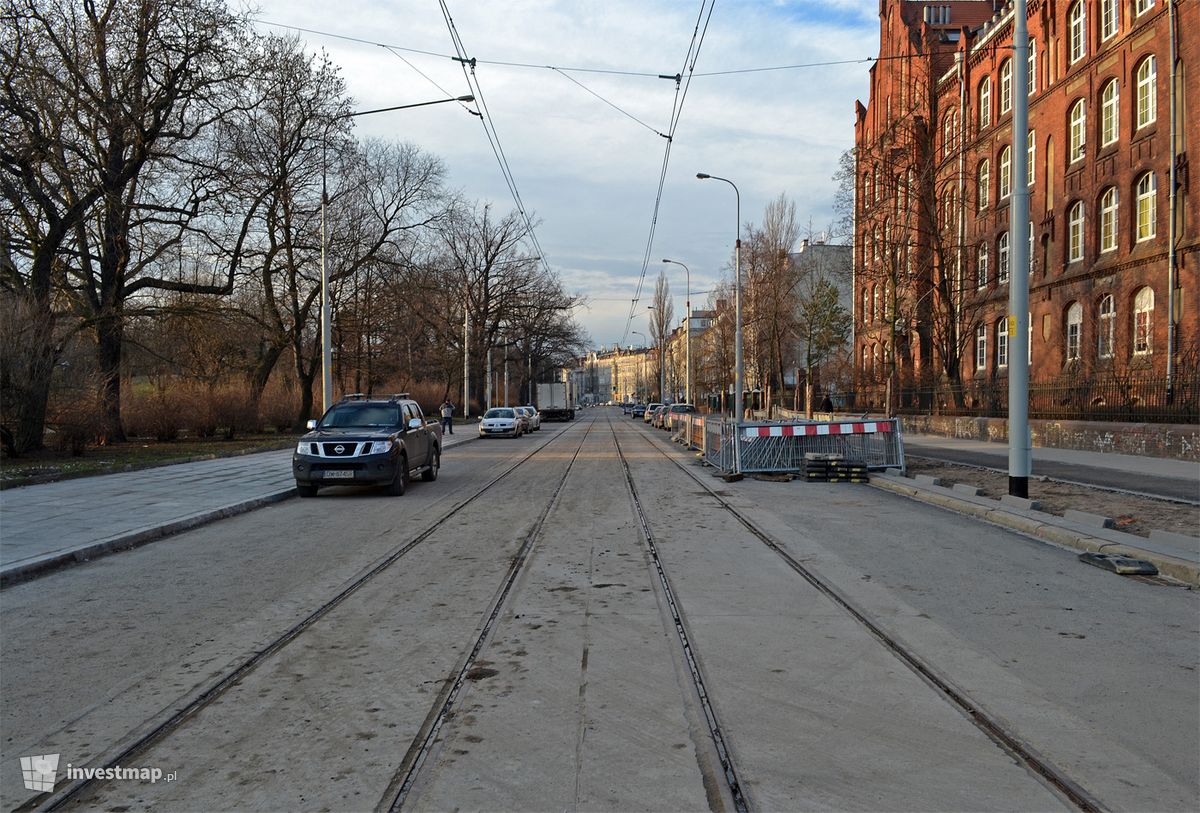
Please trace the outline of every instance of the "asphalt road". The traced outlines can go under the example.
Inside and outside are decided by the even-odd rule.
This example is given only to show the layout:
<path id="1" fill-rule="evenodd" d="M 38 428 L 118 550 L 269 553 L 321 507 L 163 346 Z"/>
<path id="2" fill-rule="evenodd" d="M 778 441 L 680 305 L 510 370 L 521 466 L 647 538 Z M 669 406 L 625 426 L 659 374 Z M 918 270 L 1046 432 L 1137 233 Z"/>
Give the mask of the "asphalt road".
<path id="1" fill-rule="evenodd" d="M 847 611 L 787 566 L 731 510 L 737 511 L 855 608 L 1111 810 L 1193 810 L 1200 796 L 1199 606 L 1194 591 L 1125 579 L 1078 563 L 1073 552 L 862 485 L 716 481 L 664 433 L 605 410 L 595 410 L 523 439 L 474 441 L 447 451 L 437 483 L 416 483 L 402 499 L 347 488 L 273 505 L 0 592 L 4 689 L 0 697 L 0 804 L 8 810 L 34 795 L 21 789 L 18 756 L 55 753 L 77 766 L 121 750 L 348 587 L 375 574 L 157 742 L 121 762 L 177 772 L 174 782 L 109 781 L 91 789 L 72 809 L 374 809 L 387 800 L 456 674 L 467 676 L 406 791 L 406 809 L 732 809 L 732 799 L 676 624 L 672 600 L 743 790 L 754 809 L 1047 810 L 1068 808 L 1062 796 L 1017 762 Z"/>

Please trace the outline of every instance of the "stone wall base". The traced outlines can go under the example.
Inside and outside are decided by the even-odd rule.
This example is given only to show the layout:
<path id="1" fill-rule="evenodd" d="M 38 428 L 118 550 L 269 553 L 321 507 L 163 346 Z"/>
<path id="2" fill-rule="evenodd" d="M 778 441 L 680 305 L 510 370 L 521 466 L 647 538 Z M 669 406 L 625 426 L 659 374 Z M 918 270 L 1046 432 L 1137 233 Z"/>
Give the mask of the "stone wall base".
<path id="1" fill-rule="evenodd" d="M 1200 462 L 1200 425 L 1190 424 L 1118 423 L 1075 421 L 1030 420 L 1033 446 L 1167 458 Z M 900 416 L 904 432 L 1008 443 L 1007 419 L 941 416 Z"/>

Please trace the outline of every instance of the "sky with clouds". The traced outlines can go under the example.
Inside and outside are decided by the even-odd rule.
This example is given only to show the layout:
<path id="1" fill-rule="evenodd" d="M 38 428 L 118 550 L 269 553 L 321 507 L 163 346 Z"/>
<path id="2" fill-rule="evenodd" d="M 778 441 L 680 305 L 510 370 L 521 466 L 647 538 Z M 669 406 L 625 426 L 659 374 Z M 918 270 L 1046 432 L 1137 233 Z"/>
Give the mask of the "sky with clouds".
<path id="1" fill-rule="evenodd" d="M 853 145 L 853 104 L 867 98 L 869 64 L 863 61 L 878 54 L 878 0 L 716 0 L 675 131 L 643 290 L 629 322 L 650 234 L 676 86 L 669 77 L 682 72 L 701 8 L 701 0 L 445 0 L 465 52 L 477 60 L 475 73 L 524 206 L 534 219 L 542 254 L 568 290 L 589 300 L 574 313 L 596 346 L 640 342 L 633 330 L 646 333 L 655 277 L 666 267 L 678 322 L 684 313 L 684 273 L 661 258 L 675 259 L 690 267 L 693 308 L 702 307 L 732 254 L 736 222 L 734 191 L 724 182 L 696 180 L 697 171 L 728 178 L 740 189 L 742 222 L 758 222 L 767 203 L 782 193 L 795 202 L 801 221 L 819 233 L 833 221 L 834 174 L 839 156 Z M 324 0 L 259 0 L 255 17 L 262 32 L 296 32 L 311 51 L 325 50 L 340 67 L 357 110 L 376 109 L 471 93 L 439 3 L 432 0 Z M 480 121 L 455 103 L 356 118 L 359 135 L 412 142 L 446 161 L 450 187 L 506 211 L 516 208 Z M 801 65 L 809 67 L 722 73 Z"/>

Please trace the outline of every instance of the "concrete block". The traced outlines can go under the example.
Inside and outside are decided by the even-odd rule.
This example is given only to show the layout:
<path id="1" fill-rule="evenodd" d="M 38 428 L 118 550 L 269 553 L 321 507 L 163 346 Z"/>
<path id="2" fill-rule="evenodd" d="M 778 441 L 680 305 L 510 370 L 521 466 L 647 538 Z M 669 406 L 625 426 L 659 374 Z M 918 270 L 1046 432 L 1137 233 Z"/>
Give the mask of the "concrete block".
<path id="1" fill-rule="evenodd" d="M 953 491 L 970 496 L 979 496 L 981 492 L 980 488 L 975 486 L 959 483 L 955 483 L 953 486 Z"/>
<path id="2" fill-rule="evenodd" d="M 917 474 L 914 479 L 918 484 L 934 486 L 938 486 L 942 485 L 941 479 L 930 475 Z"/>
<path id="3" fill-rule="evenodd" d="M 1152 541 L 1156 541 L 1193 550 L 1200 550 L 1200 538 L 1184 534 L 1160 530 L 1151 530 L 1149 536 Z"/>
<path id="4" fill-rule="evenodd" d="M 1067 509 L 1064 514 L 1064 518 L 1071 521 L 1099 528 L 1115 528 L 1115 523 L 1112 518 L 1073 509 Z"/>
<path id="5" fill-rule="evenodd" d="M 1005 505 L 1018 508 L 1025 510 L 1040 510 L 1041 506 L 1037 500 L 1023 498 L 1006 494 L 1001 496 L 1000 502 Z"/>

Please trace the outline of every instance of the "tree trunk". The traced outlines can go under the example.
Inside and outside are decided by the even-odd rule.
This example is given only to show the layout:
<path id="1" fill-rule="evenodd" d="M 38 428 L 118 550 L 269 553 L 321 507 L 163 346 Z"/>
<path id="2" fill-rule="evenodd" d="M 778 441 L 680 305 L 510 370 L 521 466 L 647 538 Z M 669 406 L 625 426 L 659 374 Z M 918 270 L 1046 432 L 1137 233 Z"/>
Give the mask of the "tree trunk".
<path id="1" fill-rule="evenodd" d="M 125 441 L 126 437 L 121 424 L 121 365 L 124 323 L 120 315 L 109 312 L 96 320 L 96 341 L 97 365 L 102 387 L 102 428 L 99 440 L 101 445 Z"/>

